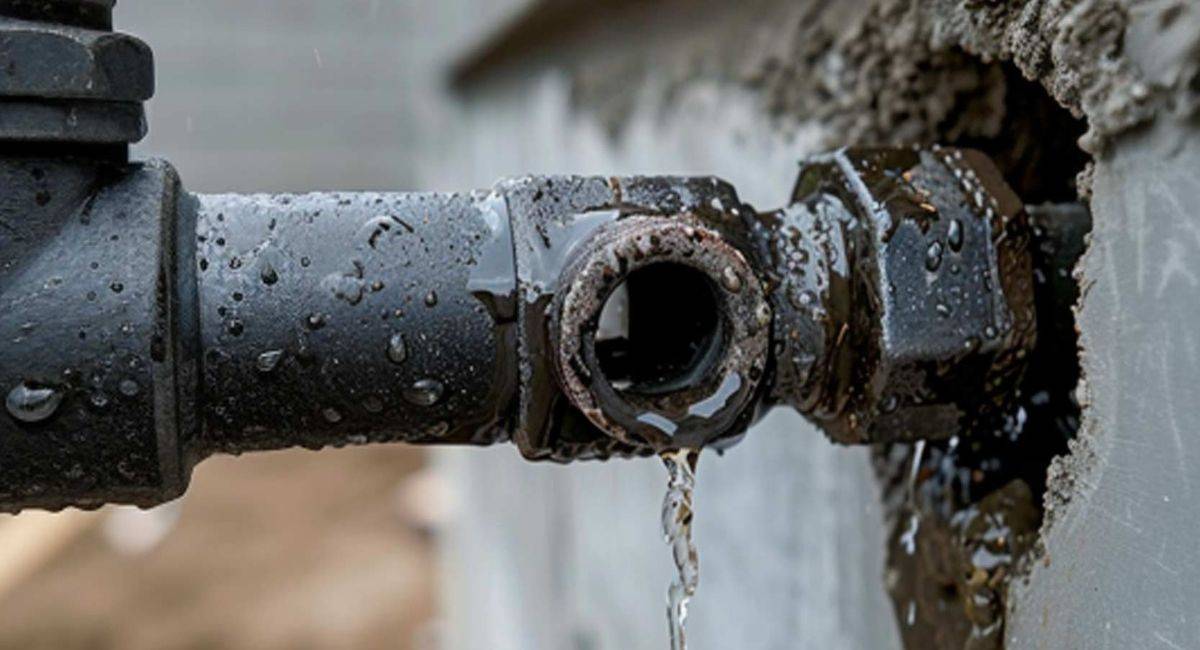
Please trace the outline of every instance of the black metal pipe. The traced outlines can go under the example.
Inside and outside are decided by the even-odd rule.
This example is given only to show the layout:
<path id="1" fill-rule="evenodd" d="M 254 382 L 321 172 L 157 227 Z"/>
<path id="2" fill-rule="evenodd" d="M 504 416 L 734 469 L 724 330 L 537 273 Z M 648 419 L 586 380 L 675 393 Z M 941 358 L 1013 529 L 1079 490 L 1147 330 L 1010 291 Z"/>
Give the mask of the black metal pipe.
<path id="1" fill-rule="evenodd" d="M 473 292 L 481 267 L 512 285 L 515 272 L 502 199 L 486 195 L 332 193 L 288 196 L 199 196 L 194 249 L 199 302 L 199 343 L 202 353 L 201 435 L 189 451 L 194 456 L 301 445 L 312 448 L 353 443 L 396 441 L 451 444 L 490 443 L 506 437 L 516 383 L 516 355 L 511 322 L 496 318 Z M 499 248 L 498 260 L 486 259 Z"/>
<path id="2" fill-rule="evenodd" d="M 6 417 L 0 418 L 0 508 L 87 506 L 114 500 L 149 505 L 180 495 L 195 463 L 214 453 L 388 441 L 484 444 L 507 438 L 515 408 L 516 351 L 513 319 L 493 312 L 497 301 L 477 298 L 472 292 L 515 286 L 512 245 L 502 199 L 488 195 L 378 194 L 317 194 L 301 196 L 192 196 L 182 192 L 174 172 L 164 163 L 128 166 L 12 158 L 0 164 L 0 247 L 5 256 L 0 269 L 0 386 L 4 386 Z"/>
<path id="3" fill-rule="evenodd" d="M 791 209 L 762 215 L 740 202 L 730 186 L 710 178 L 539 177 L 503 182 L 493 191 L 468 194 L 189 195 L 167 163 L 119 164 L 80 158 L 12 157 L 0 160 L 0 306 L 0 379 L 8 417 L 0 418 L 0 508 L 90 506 L 112 501 L 151 505 L 182 494 L 194 465 L 212 453 L 386 442 L 488 444 L 512 438 L 526 458 L 566 461 L 733 443 L 771 401 L 783 402 L 812 417 L 837 441 L 863 443 L 947 435 L 1004 405 L 1033 342 L 1028 230 L 1020 204 L 982 157 L 955 151 L 859 150 L 818 159 L 806 166 Z M 600 334 L 607 305 L 622 286 L 629 294 L 624 332 Z"/>
<path id="4" fill-rule="evenodd" d="M 767 306 L 737 234 L 739 204 L 730 187 L 711 179 L 542 177 L 504 182 L 493 192 L 442 194 L 189 195 L 167 163 L 120 164 L 84 159 L 13 158 L 0 160 L 5 191 L 0 194 L 0 342 L 0 378 L 7 414 L 0 418 L 0 509 L 90 507 L 111 501 L 151 505 L 182 494 L 194 465 L 213 453 L 385 442 L 489 444 L 512 437 L 526 458 L 562 461 L 646 454 L 673 444 L 700 444 L 739 435 L 751 421 L 766 362 L 766 313 L 757 314 L 753 346 L 743 341 L 742 316 Z M 680 442 L 662 436 L 613 436 L 598 413 L 621 417 L 623 400 L 602 399 L 598 410 L 581 403 L 581 378 L 567 383 L 551 358 L 564 331 L 589 326 L 588 318 L 570 319 L 554 334 L 555 299 L 582 286 L 568 266 L 598 237 L 617 255 L 610 286 L 647 263 L 635 260 L 641 253 L 691 264 L 715 287 L 737 275 L 722 321 L 735 336 L 721 345 L 721 367 L 738 376 L 736 389 L 702 376 L 677 392 L 701 403 L 706 429 Z M 721 403 L 705 406 L 709 388 L 721 393 Z M 642 406 L 668 404 L 670 395 L 655 395 Z M 626 237 L 624 224 L 649 224 Z"/>
<path id="5" fill-rule="evenodd" d="M 0 360 L 0 379 L 7 413 L 0 420 L 0 510 L 18 510 L 24 507 L 94 506 L 109 501 L 150 504 L 181 493 L 185 483 L 178 442 L 190 428 L 188 404 L 195 402 L 190 358 L 175 346 L 178 320 L 176 240 L 182 220 L 175 218 L 180 195 L 177 177 L 167 165 L 153 163 L 129 168 L 71 159 L 14 158 L 0 161 L 3 190 L 0 194 Z"/>

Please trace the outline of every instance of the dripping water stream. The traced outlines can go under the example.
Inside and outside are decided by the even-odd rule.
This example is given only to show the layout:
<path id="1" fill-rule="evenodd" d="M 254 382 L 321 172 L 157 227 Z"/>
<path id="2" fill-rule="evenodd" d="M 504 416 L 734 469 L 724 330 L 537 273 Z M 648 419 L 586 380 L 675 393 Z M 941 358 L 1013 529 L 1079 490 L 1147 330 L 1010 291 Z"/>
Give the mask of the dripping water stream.
<path id="1" fill-rule="evenodd" d="M 668 470 L 668 486 L 662 509 L 662 523 L 665 540 L 670 548 L 677 573 L 668 590 L 667 609 L 670 638 L 671 650 L 686 650 L 685 628 L 688 603 L 695 593 L 698 584 L 699 574 L 698 554 L 692 538 L 693 500 L 696 468 L 700 452 L 697 448 L 663 452 L 662 459 Z"/>
<path id="2" fill-rule="evenodd" d="M 912 459 L 906 486 L 906 508 L 909 514 L 909 521 L 906 530 L 901 534 L 900 543 L 907 555 L 912 556 L 916 554 L 917 538 L 920 522 L 920 514 L 916 491 L 920 475 L 920 470 L 926 444 L 926 440 L 919 440 L 914 445 L 912 453 Z M 909 600 L 904 616 L 904 624 L 910 627 L 915 623 L 917 612 L 917 605 L 915 600 Z"/>
<path id="3" fill-rule="evenodd" d="M 920 516 L 916 495 L 917 486 L 922 459 L 926 444 L 926 440 L 920 440 L 915 443 L 912 455 L 912 460 L 906 490 L 906 506 L 910 517 L 908 527 L 902 535 L 900 541 L 908 555 L 914 555 L 916 551 L 916 539 L 919 528 Z"/>

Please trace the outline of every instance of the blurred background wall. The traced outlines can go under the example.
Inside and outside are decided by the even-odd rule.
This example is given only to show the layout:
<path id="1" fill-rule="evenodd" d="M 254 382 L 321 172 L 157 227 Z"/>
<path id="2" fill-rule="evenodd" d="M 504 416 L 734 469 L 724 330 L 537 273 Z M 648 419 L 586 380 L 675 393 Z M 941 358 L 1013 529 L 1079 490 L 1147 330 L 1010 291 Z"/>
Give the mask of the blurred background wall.
<path id="1" fill-rule="evenodd" d="M 821 127 L 784 128 L 763 114 L 755 97 L 704 58 L 763 44 L 746 36 L 770 23 L 776 2 L 751 1 L 731 33 L 719 2 L 667 3 L 629 31 L 607 18 L 640 3 L 498 0 L 119 0 L 117 28 L 142 36 L 156 51 L 159 90 L 150 107 L 150 136 L 135 153 L 169 158 L 193 192 L 333 189 L 460 190 L 487 186 L 501 176 L 531 173 L 689 173 L 722 175 L 759 208 L 777 207 L 788 196 L 797 158 L 821 146 Z M 0 647 L 90 648 L 373 647 L 521 650 L 665 648 L 665 598 L 671 563 L 657 524 L 666 473 L 655 460 L 564 467 L 528 465 L 508 447 L 486 450 L 365 449 L 216 460 L 203 464 L 169 534 L 146 550 L 120 551 L 99 518 L 82 523 L 73 541 L 0 594 Z M 898 645 L 883 585 L 883 524 L 865 450 L 835 449 L 798 417 L 776 413 L 726 456 L 702 458 L 696 505 L 702 578 L 688 624 L 694 648 L 886 648 Z M 505 29 L 541 15 L 555 19 L 517 33 L 520 61 L 490 69 L 489 44 L 504 47 Z M 626 69 L 608 54 L 652 45 L 664 58 Z M 613 64 L 593 82 L 565 70 L 581 56 Z M 451 85 L 454 69 L 474 53 L 482 64 Z M 676 82 L 689 65 L 697 72 L 688 84 Z"/>

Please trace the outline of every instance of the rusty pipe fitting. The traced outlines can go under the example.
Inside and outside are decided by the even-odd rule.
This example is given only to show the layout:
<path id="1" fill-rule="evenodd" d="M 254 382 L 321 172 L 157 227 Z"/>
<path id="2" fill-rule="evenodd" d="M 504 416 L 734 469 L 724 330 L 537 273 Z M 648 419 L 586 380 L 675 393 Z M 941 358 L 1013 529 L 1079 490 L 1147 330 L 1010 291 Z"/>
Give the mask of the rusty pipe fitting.
<path id="1" fill-rule="evenodd" d="M 686 444 L 726 444 L 738 438 L 755 418 L 768 368 L 770 307 L 751 263 L 743 218 L 754 211 L 740 202 L 732 187 L 713 178 L 647 177 L 613 178 L 545 177 L 504 182 L 495 190 L 504 196 L 511 222 L 517 278 L 516 301 L 520 381 L 514 441 L 527 458 L 564 461 L 648 454 Z M 606 306 L 616 292 L 629 299 L 628 337 L 601 331 Z"/>
<path id="2" fill-rule="evenodd" d="M 699 448 L 736 430 L 736 422 L 749 416 L 747 407 L 755 396 L 766 369 L 771 311 L 759 280 L 744 255 L 716 230 L 693 214 L 668 217 L 631 217 L 602 226 L 584 244 L 563 273 L 562 290 L 551 307 L 550 333 L 555 365 L 567 397 L 596 427 L 630 445 L 648 445 L 657 450 L 686 447 Z M 625 290 L 624 312 L 606 350 L 598 344 L 597 336 L 604 324 L 605 308 L 618 290 Z"/>
<path id="3" fill-rule="evenodd" d="M 730 188 L 712 197 L 699 187 L 701 211 L 636 217 L 646 206 L 625 206 L 622 219 L 605 223 L 578 244 L 555 285 L 548 326 L 558 390 L 598 430 L 636 451 L 723 444 L 736 439 L 768 403 L 787 404 L 808 417 L 838 443 L 861 444 L 949 437 L 1008 406 L 1034 342 L 1036 325 L 1027 217 L 1021 203 L 987 158 L 971 150 L 935 148 L 848 149 L 805 161 L 789 207 L 764 214 L 740 204 Z M 628 308 L 616 333 L 606 333 L 607 306 L 615 302 Z M 648 201 L 663 213 L 663 201 Z"/>
<path id="4" fill-rule="evenodd" d="M 1029 227 L 1023 205 L 986 157 L 972 150 L 931 148 L 848 149 L 805 161 L 789 208 L 760 216 L 750 227 L 757 246 L 756 266 L 766 274 L 775 310 L 772 399 L 803 412 L 837 442 L 853 444 L 949 437 L 1009 403 L 1035 340 L 1036 316 L 1034 311 Z"/>

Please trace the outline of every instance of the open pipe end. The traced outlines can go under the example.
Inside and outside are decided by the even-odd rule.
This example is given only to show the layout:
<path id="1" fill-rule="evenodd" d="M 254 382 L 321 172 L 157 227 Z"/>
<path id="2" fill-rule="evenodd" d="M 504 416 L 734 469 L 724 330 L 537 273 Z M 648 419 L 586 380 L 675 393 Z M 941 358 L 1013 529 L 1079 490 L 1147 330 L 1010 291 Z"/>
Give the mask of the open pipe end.
<path id="1" fill-rule="evenodd" d="M 568 399 L 599 429 L 624 442 L 662 450 L 701 447 L 740 431 L 740 423 L 747 420 L 767 363 L 771 310 L 759 281 L 741 252 L 693 215 L 671 217 L 631 216 L 604 226 L 591 236 L 562 274 L 561 291 L 552 309 L 551 332 L 555 368 Z"/>

